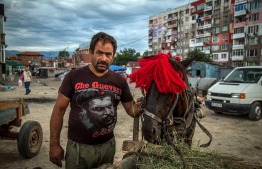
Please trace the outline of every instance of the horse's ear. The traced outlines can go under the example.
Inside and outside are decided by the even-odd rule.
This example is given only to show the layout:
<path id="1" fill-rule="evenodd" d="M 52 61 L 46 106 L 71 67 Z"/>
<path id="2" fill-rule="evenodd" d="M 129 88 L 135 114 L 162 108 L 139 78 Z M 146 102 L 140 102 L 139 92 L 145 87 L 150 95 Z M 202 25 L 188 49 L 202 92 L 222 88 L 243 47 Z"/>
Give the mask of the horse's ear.
<path id="1" fill-rule="evenodd" d="M 184 60 L 179 62 L 181 64 L 185 67 L 187 68 L 190 64 L 192 64 L 193 61 L 199 57 L 200 56 L 195 56 L 189 59 Z"/>

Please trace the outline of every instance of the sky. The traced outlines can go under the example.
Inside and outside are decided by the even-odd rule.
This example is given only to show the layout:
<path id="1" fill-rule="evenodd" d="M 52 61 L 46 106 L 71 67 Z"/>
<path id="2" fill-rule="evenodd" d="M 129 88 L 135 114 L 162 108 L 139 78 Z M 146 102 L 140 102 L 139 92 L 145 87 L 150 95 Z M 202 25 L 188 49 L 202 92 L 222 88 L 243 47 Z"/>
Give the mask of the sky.
<path id="1" fill-rule="evenodd" d="M 76 50 L 79 46 L 79 44 L 89 42 L 93 35 L 101 31 L 110 34 L 117 40 L 118 46 L 117 52 L 126 48 L 131 48 L 142 54 L 148 49 L 148 21 L 150 17 L 166 11 L 189 3 L 189 1 L 179 0 L 0 0 L 0 3 L 5 4 L 5 15 L 7 18 L 4 24 L 4 32 L 6 35 L 6 42 L 7 46 L 6 50 L 31 51 L 57 51 L 66 50 L 72 52 Z"/>

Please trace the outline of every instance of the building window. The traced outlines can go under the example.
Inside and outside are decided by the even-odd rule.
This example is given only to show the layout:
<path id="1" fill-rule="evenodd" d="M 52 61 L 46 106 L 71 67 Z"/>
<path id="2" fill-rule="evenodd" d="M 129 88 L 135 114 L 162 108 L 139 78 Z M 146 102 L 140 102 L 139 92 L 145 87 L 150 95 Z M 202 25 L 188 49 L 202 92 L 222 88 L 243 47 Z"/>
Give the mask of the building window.
<path id="1" fill-rule="evenodd" d="M 250 8 L 251 12 L 253 10 L 259 9 L 260 5 L 260 2 L 258 1 L 252 1 L 254 2 L 250 2 Z"/>
<path id="2" fill-rule="evenodd" d="M 251 62 L 247 62 L 247 66 L 256 66 L 256 62 L 252 61 Z"/>
<path id="3" fill-rule="evenodd" d="M 249 26 L 248 29 L 248 33 L 257 33 L 258 31 L 259 26 L 257 25 L 253 25 L 255 26 Z"/>
<path id="4" fill-rule="evenodd" d="M 210 37 L 204 37 L 203 40 L 203 42 L 210 42 Z"/>
<path id="5" fill-rule="evenodd" d="M 214 10 L 214 15 L 216 15 L 220 14 L 220 10 L 219 9 L 215 9 L 217 10 Z"/>
<path id="6" fill-rule="evenodd" d="M 189 14 L 189 9 L 186 9 L 186 14 Z"/>
<path id="7" fill-rule="evenodd" d="M 219 41 L 219 37 L 218 36 L 214 36 L 212 42 L 218 42 Z"/>
<path id="8" fill-rule="evenodd" d="M 192 14 L 193 13 L 196 12 L 196 8 L 195 7 L 191 9 Z"/>
<path id="9" fill-rule="evenodd" d="M 224 8 L 224 12 L 230 11 L 229 10 L 229 6 L 225 6 Z"/>
<path id="10" fill-rule="evenodd" d="M 243 67 L 244 66 L 244 62 L 238 61 L 240 62 L 233 62 L 233 67 Z"/>
<path id="11" fill-rule="evenodd" d="M 227 58 L 227 54 L 222 54 L 221 57 L 221 59 L 226 59 Z"/>
<path id="12" fill-rule="evenodd" d="M 219 18 L 215 18 L 214 20 L 214 24 L 219 24 L 220 20 Z"/>
<path id="13" fill-rule="evenodd" d="M 215 0 L 214 2 L 214 6 L 220 6 L 220 0 Z"/>
<path id="14" fill-rule="evenodd" d="M 234 29 L 234 34 L 243 33 L 244 33 L 244 27 L 240 27 L 242 28 L 238 28 Z"/>
<path id="15" fill-rule="evenodd" d="M 197 6 L 197 10 L 201 10 L 205 8 L 205 4 L 203 4 L 205 3 L 201 4 Z"/>
<path id="16" fill-rule="evenodd" d="M 251 49 L 253 50 L 248 50 L 247 53 L 248 58 L 249 57 L 253 57 L 257 55 L 257 50 L 255 49 Z"/>
<path id="17" fill-rule="evenodd" d="M 213 54 L 213 60 L 218 60 L 218 54 Z"/>
<path id="18" fill-rule="evenodd" d="M 248 43 L 250 45 L 257 45 L 257 38 L 249 38 Z"/>
<path id="19" fill-rule="evenodd" d="M 235 12 L 246 10 L 246 4 L 238 4 L 240 5 L 235 5 Z"/>
<path id="20" fill-rule="evenodd" d="M 227 25 L 222 27 L 222 31 L 228 31 L 228 26 Z"/>
<path id="21" fill-rule="evenodd" d="M 233 51 L 233 56 L 243 56 L 244 52 L 244 50 L 242 49 L 236 49 L 234 50 Z"/>
<path id="22" fill-rule="evenodd" d="M 196 24 L 192 24 L 191 27 L 194 28 L 196 27 Z"/>
<path id="23" fill-rule="evenodd" d="M 220 32 L 220 28 L 218 27 L 214 28 L 213 29 L 213 33 L 216 34 Z"/>
<path id="24" fill-rule="evenodd" d="M 255 21 L 259 20 L 259 13 L 254 13 L 256 14 L 251 14 L 249 17 L 249 21 Z"/>
<path id="25" fill-rule="evenodd" d="M 222 38 L 222 40 L 227 40 L 227 38 L 228 40 L 227 35 L 223 35 Z"/>
<path id="26" fill-rule="evenodd" d="M 219 45 L 213 45 L 212 47 L 212 51 L 216 51 L 219 50 Z"/>
<path id="27" fill-rule="evenodd" d="M 223 15 L 223 20 L 224 22 L 229 21 L 229 17 L 230 16 L 226 15 L 224 17 Z"/>
<path id="28" fill-rule="evenodd" d="M 222 44 L 221 47 L 222 50 L 227 50 L 227 44 Z"/>
<path id="29" fill-rule="evenodd" d="M 189 21 L 189 17 L 186 17 L 185 20 L 186 22 Z"/>

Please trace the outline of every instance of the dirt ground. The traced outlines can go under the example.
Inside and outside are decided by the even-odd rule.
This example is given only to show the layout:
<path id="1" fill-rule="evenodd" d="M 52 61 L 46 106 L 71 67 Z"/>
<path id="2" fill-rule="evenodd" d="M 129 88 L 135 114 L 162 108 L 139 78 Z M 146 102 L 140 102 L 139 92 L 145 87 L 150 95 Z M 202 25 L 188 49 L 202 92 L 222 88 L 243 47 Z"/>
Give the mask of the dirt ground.
<path id="1" fill-rule="evenodd" d="M 23 123 L 29 120 L 35 120 L 41 123 L 43 131 L 43 143 L 40 152 L 37 156 L 30 159 L 25 159 L 18 154 L 17 143 L 15 140 L 0 140 L 0 169 L 32 169 L 36 167 L 40 167 L 44 169 L 54 169 L 58 168 L 49 161 L 49 122 L 52 110 L 57 94 L 58 89 L 61 82 L 53 78 L 45 79 L 40 79 L 34 78 L 34 81 L 31 85 L 32 92 L 28 95 L 24 95 L 24 87 L 19 87 L 15 80 L 12 84 L 15 90 L 5 91 L 6 92 L 0 91 L 0 100 L 4 100 L 14 98 L 24 97 L 28 101 L 31 114 L 23 117 Z M 258 163 L 262 166 L 262 120 L 258 121 L 251 121 L 245 116 L 219 115 L 209 110 L 202 104 L 202 110 L 206 113 L 206 117 L 201 120 L 201 124 L 205 126 L 209 130 L 213 137 L 213 140 L 209 148 L 200 148 L 200 150 L 207 151 L 215 151 L 242 158 L 251 163 Z M 124 140 L 132 140 L 132 129 L 133 119 L 126 114 L 121 104 L 120 103 L 118 111 L 118 121 L 115 129 L 115 133 L 117 144 L 117 152 L 115 158 L 115 163 L 120 162 L 124 153 L 122 150 L 122 144 Z M 198 126 L 197 127 L 194 138 L 194 143 L 193 148 L 199 149 L 199 145 L 207 142 L 208 138 Z M 61 135 L 61 142 L 63 147 L 65 148 L 67 137 L 67 130 L 68 110 L 67 110 Z M 134 88 L 134 84 L 130 84 L 130 89 L 135 98 L 141 97 L 141 92 L 137 89 Z M 14 128 L 14 130 L 19 131 L 19 128 Z"/>

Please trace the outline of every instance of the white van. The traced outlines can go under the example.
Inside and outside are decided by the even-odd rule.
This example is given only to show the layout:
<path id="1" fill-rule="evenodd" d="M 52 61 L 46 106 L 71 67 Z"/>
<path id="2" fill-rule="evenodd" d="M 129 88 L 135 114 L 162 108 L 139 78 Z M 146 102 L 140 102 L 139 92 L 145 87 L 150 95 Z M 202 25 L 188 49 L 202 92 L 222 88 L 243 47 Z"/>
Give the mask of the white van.
<path id="1" fill-rule="evenodd" d="M 212 110 L 216 113 L 223 113 L 223 112 L 231 114 L 248 114 L 250 120 L 254 120 L 255 121 L 261 119 L 262 101 L 262 66 L 251 66 L 249 67 L 238 67 L 233 70 L 221 81 L 217 83 L 208 89 L 207 96 L 205 103 L 208 109 Z"/>

